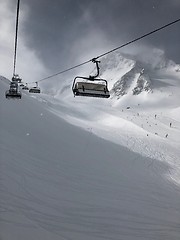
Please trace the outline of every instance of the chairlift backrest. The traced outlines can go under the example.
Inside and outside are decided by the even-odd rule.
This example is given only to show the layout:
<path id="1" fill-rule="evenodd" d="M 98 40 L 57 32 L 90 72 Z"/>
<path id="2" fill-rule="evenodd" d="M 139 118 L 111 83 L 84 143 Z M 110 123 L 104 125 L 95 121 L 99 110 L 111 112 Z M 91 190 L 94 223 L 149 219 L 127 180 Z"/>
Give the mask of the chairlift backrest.
<path id="1" fill-rule="evenodd" d="M 32 93 L 40 93 L 40 88 L 37 87 L 33 87 L 29 89 L 29 92 Z"/>
<path id="2" fill-rule="evenodd" d="M 75 87 L 77 89 L 91 90 L 102 91 L 106 90 L 106 85 L 97 83 L 81 82 L 76 82 Z"/>
<path id="3" fill-rule="evenodd" d="M 74 79 L 74 83 L 72 89 L 74 96 L 83 96 L 92 97 L 105 98 L 109 98 L 110 96 L 109 91 L 107 87 L 107 82 L 106 80 L 98 79 L 94 79 L 93 82 L 86 82 L 78 81 L 78 78 L 83 79 L 83 77 L 77 77 Z M 98 81 L 99 82 L 100 80 L 105 82 L 101 83 L 94 83 L 94 81 Z M 87 80 L 86 77 L 85 79 Z"/>

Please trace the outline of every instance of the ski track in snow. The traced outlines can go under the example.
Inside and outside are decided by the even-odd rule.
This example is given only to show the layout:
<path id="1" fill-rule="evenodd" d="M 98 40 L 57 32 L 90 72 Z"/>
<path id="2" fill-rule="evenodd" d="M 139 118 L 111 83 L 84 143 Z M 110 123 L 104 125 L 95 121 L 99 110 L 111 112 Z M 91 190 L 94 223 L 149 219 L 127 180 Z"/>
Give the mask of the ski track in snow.
<path id="1" fill-rule="evenodd" d="M 154 118 L 154 112 L 149 114 L 145 111 L 138 111 L 139 115 L 132 109 L 120 111 L 110 106 L 91 105 L 76 99 L 68 103 L 64 103 L 45 95 L 31 95 L 24 93 L 22 100 L 5 100 L 4 93 L 8 86 L 6 83 L 0 81 L 0 94 L 1 108 L 0 127 L 1 176 L 0 185 L 0 239 L 5 240 L 33 239 L 54 240 L 98 240 L 102 239 L 123 240 L 178 240 L 180 235 L 180 211 L 179 170 L 179 144 L 178 140 L 180 123 L 169 115 L 157 113 L 157 119 Z M 167 125 L 174 119 L 172 129 Z M 168 129 L 169 138 L 163 138 Z M 152 127 L 148 127 L 147 121 L 151 123 Z M 159 135 L 154 135 L 157 130 Z M 172 116 L 176 116 L 172 110 Z"/>

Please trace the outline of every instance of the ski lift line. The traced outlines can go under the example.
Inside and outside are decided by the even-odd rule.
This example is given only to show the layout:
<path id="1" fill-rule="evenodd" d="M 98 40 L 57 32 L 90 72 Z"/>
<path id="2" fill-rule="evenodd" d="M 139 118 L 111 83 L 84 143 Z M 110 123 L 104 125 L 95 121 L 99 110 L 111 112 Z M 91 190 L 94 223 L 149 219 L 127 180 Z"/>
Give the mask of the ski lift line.
<path id="1" fill-rule="evenodd" d="M 14 57 L 14 61 L 13 76 L 14 76 L 16 72 L 16 62 L 17 50 L 17 46 L 18 32 L 18 28 L 19 16 L 19 12 L 20 0 L 18 0 L 17 5 L 17 11 L 16 20 L 16 24 L 15 39 L 15 44 Z"/>
<path id="2" fill-rule="evenodd" d="M 180 19 L 178 19 L 174 21 L 169 23 L 154 30 L 135 39 L 132 40 L 122 45 L 102 54 L 96 57 L 95 59 L 101 58 L 102 57 L 115 51 L 119 50 L 119 49 L 131 44 L 144 38 L 157 32 L 174 24 L 180 21 Z"/>
<path id="3" fill-rule="evenodd" d="M 139 37 L 132 40 L 122 45 L 117 47 L 102 54 L 96 57 L 84 62 L 69 68 L 62 71 L 56 73 L 40 80 L 36 81 L 36 82 L 40 82 L 51 78 L 64 73 L 79 67 L 91 62 L 93 62 L 98 59 L 113 52 L 118 50 L 133 43 L 138 41 L 144 38 L 157 32 L 162 30 L 163 29 L 175 24 L 179 22 L 180 22 L 180 18 L 176 20 L 171 22 L 156 29 Z M 34 83 L 35 83 L 35 82 L 31 82 Z"/>
<path id="4" fill-rule="evenodd" d="M 56 76 L 64 73 L 79 67 L 88 63 L 92 61 L 93 60 L 88 60 L 88 61 L 81 63 L 75 66 L 71 67 L 67 69 L 54 74 L 40 80 L 35 82 L 32 83 L 34 83 L 43 81 Z"/>

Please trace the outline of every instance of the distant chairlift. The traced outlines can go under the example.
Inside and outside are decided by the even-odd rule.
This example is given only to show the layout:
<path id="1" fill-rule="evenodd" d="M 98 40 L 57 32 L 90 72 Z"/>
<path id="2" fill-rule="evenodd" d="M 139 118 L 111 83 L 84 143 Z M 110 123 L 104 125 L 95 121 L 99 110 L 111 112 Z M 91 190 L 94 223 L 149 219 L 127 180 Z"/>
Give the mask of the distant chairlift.
<path id="1" fill-rule="evenodd" d="M 23 90 L 29 90 L 28 84 L 26 83 L 27 84 L 23 86 L 22 89 Z"/>
<path id="2" fill-rule="evenodd" d="M 14 82 L 21 83 L 22 81 L 22 80 L 19 76 L 18 74 L 14 74 L 12 78 L 12 82 Z"/>
<path id="3" fill-rule="evenodd" d="M 36 86 L 29 89 L 29 93 L 40 93 L 41 92 L 39 87 L 38 86 L 38 82 L 36 82 Z"/>
<path id="4" fill-rule="evenodd" d="M 101 62 L 96 60 L 97 59 L 92 59 L 92 62 L 96 64 L 97 72 L 97 73 L 95 76 L 83 77 L 78 76 L 74 79 L 72 89 L 74 96 L 83 96 L 94 97 L 105 98 L 109 98 L 110 96 L 109 89 L 108 91 L 107 81 L 104 79 L 97 78 L 99 75 L 99 67 L 98 63 Z M 81 79 L 86 80 L 84 81 L 80 80 L 82 81 L 78 80 Z M 95 82 L 97 83 L 94 83 Z"/>
<path id="5" fill-rule="evenodd" d="M 25 86 L 22 82 L 19 86 L 22 88 Z"/>
<path id="6" fill-rule="evenodd" d="M 18 89 L 18 83 L 15 81 L 10 83 L 10 86 L 9 91 L 8 89 L 5 93 L 6 98 L 17 98 L 21 99 L 22 95 L 20 91 Z"/>

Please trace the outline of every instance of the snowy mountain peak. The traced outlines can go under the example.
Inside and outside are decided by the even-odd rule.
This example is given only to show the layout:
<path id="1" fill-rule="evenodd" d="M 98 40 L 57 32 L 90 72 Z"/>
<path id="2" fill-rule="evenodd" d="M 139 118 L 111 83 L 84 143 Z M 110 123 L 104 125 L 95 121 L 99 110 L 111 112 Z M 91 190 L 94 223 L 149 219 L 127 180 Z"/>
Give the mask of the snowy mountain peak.
<path id="1" fill-rule="evenodd" d="M 152 91 L 151 86 L 151 81 L 149 76 L 146 72 L 144 68 L 143 68 L 137 63 L 135 63 L 133 67 L 116 82 L 111 90 L 114 96 L 118 97 L 118 99 L 122 96 L 126 94 L 130 94 L 137 95 L 144 91 L 150 92 Z"/>
<path id="2" fill-rule="evenodd" d="M 107 79 L 111 93 L 112 98 L 116 99 L 120 99 L 122 96 L 127 95 L 131 96 L 135 95 L 139 95 L 145 92 L 149 93 L 153 93 L 154 91 L 169 92 L 171 91 L 170 88 L 164 88 L 164 82 L 170 81 L 175 78 L 178 85 L 178 75 L 180 71 L 180 66 L 171 60 L 167 59 L 163 51 L 158 49 L 154 49 L 151 53 L 140 56 L 132 56 L 118 52 L 118 51 L 107 56 L 102 59 L 100 68 L 101 76 L 102 78 Z M 159 84 L 160 80 L 162 83 Z"/>

